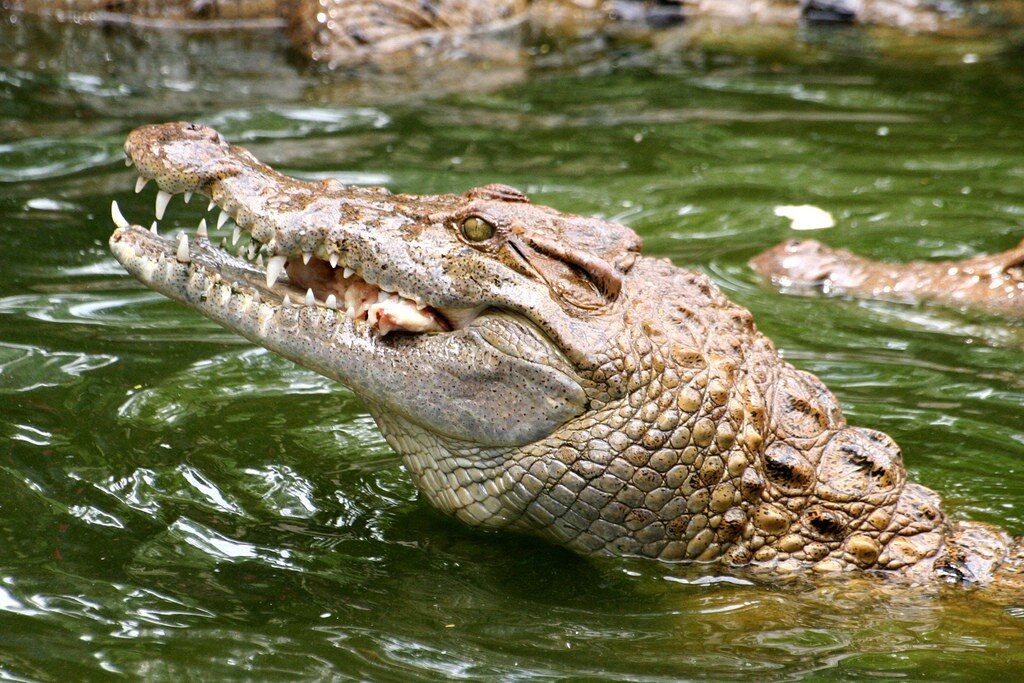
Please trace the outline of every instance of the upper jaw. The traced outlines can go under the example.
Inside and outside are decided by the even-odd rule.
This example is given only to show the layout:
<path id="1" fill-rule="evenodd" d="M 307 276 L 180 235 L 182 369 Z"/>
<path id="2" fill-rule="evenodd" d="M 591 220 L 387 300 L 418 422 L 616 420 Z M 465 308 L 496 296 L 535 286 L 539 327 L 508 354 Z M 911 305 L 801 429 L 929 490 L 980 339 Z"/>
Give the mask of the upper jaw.
<path id="1" fill-rule="evenodd" d="M 374 188 L 348 188 L 331 179 L 316 184 L 287 177 L 260 163 L 245 150 L 228 144 L 217 132 L 201 126 L 181 123 L 142 127 L 130 134 L 125 144 L 128 163 L 139 169 L 138 193 L 154 178 L 158 187 L 154 215 L 161 221 L 174 194 L 183 193 L 187 203 L 195 194 L 209 198 L 208 210 L 219 207 L 219 216 L 209 224 L 219 229 L 234 223 L 230 243 L 234 247 L 245 234 L 250 244 L 237 252 L 264 271 L 266 295 L 344 311 L 350 318 L 367 317 L 381 335 L 397 329 L 418 332 L 442 331 L 467 324 L 483 308 L 474 302 L 463 301 L 440 289 L 421 272 L 419 277 L 405 277 L 395 265 L 417 266 L 407 259 L 404 265 L 381 257 L 379 242 L 410 221 L 402 213 L 387 210 L 387 191 Z M 203 219 L 196 237 L 205 239 L 210 228 Z M 115 223 L 122 227 L 129 221 L 115 216 Z"/>

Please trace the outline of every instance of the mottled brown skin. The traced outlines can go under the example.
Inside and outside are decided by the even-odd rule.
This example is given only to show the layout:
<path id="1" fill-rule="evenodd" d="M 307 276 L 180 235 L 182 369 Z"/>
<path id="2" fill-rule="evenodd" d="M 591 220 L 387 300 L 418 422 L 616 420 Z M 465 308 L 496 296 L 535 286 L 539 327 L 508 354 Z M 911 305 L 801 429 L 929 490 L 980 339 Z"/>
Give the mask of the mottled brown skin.
<path id="1" fill-rule="evenodd" d="M 689 22 L 699 32 L 713 33 L 726 26 L 763 25 L 793 26 L 802 22 L 823 23 L 856 23 L 892 27 L 912 33 L 959 33 L 971 24 L 959 6 L 910 0 L 616 0 L 119 0 L 1 0 L 5 8 L 79 20 L 123 20 L 142 24 L 157 20 L 191 26 L 213 21 L 222 26 L 242 26 L 246 22 L 278 21 L 287 26 L 295 47 L 312 59 L 339 66 L 369 61 L 401 51 L 417 56 L 446 51 L 464 53 L 467 39 L 506 29 L 522 21 L 532 21 L 544 28 L 572 26 L 575 33 L 599 30 L 616 19 L 654 27 Z M 994 11 L 985 17 L 993 24 Z M 1006 13 L 1007 22 L 1017 18 Z"/>
<path id="2" fill-rule="evenodd" d="M 1013 320 L 1024 320 L 1024 242 L 1012 249 L 1000 253 L 956 261 L 929 262 L 917 261 L 900 264 L 874 261 L 841 249 L 833 249 L 814 240 L 788 240 L 754 257 L 749 263 L 754 270 L 777 285 L 786 288 L 813 288 L 829 294 L 907 302 L 927 302 L 1001 316 Z"/>
<path id="3" fill-rule="evenodd" d="M 728 301 L 708 277 L 640 254 L 640 239 L 626 226 L 534 205 L 515 189 L 493 184 L 458 195 L 394 195 L 382 188 L 349 188 L 331 180 L 313 184 L 278 174 L 207 127 L 178 123 L 140 128 L 129 136 L 124 150 L 138 171 L 170 193 L 191 191 L 212 198 L 273 256 L 286 256 L 288 279 L 267 287 L 262 267 L 227 255 L 201 235 L 184 245 L 122 222 L 109 242 L 117 259 L 138 279 L 255 342 L 349 386 L 363 398 L 388 442 L 399 453 L 418 488 L 433 506 L 473 526 L 538 534 L 584 554 L 630 556 L 721 565 L 755 574 L 872 572 L 914 582 L 943 581 L 1000 587 L 1019 597 L 1022 545 L 994 526 L 948 520 L 935 493 L 907 480 L 899 447 L 882 432 L 847 425 L 836 399 L 818 378 L 783 361 L 746 310 Z M 418 298 L 449 322 L 448 331 L 379 335 L 367 324 L 324 305 L 322 289 L 303 306 L 301 285 L 347 268 L 361 278 Z M 494 229 L 483 241 L 466 236 L 482 222 Z"/>

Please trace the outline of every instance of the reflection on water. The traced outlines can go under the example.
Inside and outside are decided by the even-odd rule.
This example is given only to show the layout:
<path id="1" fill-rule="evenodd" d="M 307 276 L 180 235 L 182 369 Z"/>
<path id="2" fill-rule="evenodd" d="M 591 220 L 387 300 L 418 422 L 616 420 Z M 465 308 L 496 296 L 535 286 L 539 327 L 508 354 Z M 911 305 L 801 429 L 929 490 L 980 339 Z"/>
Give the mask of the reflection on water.
<path id="1" fill-rule="evenodd" d="M 378 81 L 327 76 L 291 62 L 279 36 L 151 36 L 64 27 L 54 37 L 32 23 L 0 26 L 0 230 L 5 246 L 0 285 L 0 536 L 0 677 L 63 681 L 69 677 L 319 679 L 555 678 L 761 680 L 880 678 L 1009 679 L 1024 668 L 1024 603 L 1006 608 L 964 591 L 891 586 L 872 579 L 761 584 L 707 570 L 626 560 L 588 560 L 528 538 L 475 532 L 439 516 L 424 504 L 352 393 L 250 345 L 126 279 L 106 252 L 110 199 L 138 221 L 152 216 L 152 196 L 131 193 L 134 175 L 119 162 L 123 133 L 143 121 L 192 117 L 217 126 L 282 169 L 307 177 L 386 184 L 395 191 L 449 192 L 496 180 L 524 187 L 539 202 L 625 221 L 642 233 L 647 251 L 710 274 L 730 296 L 747 306 L 792 362 L 822 376 L 839 395 L 852 422 L 886 430 L 900 442 L 913 477 L 940 492 L 954 517 L 985 520 L 1024 534 L 1024 396 L 1022 327 L 945 310 L 778 294 L 758 282 L 744 264 L 751 255 L 791 234 L 773 207 L 813 203 L 837 218 L 826 239 L 877 258 L 954 258 L 1003 249 L 1021 238 L 1024 72 L 1012 61 L 933 67 L 819 51 L 754 59 L 710 52 L 652 55 L 630 48 L 573 64 L 505 69 L 488 86 L 484 72 L 460 94 L 421 99 L 430 82 L 380 98 Z M 177 205 L 164 229 L 196 225 L 204 207 Z"/>

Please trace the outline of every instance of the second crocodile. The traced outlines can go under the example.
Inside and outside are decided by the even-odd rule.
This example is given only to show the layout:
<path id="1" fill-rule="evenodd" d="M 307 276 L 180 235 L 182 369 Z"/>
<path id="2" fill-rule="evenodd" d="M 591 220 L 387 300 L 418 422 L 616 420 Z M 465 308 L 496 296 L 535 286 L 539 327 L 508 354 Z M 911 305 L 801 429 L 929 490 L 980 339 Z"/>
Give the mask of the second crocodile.
<path id="1" fill-rule="evenodd" d="M 788 240 L 754 257 L 749 263 L 755 271 L 782 288 L 812 289 L 831 294 L 905 302 L 928 302 L 996 315 L 1015 320 L 1024 320 L 1024 242 L 1007 251 L 955 261 L 916 261 L 900 264 L 870 260 L 843 249 L 834 249 L 814 240 Z"/>

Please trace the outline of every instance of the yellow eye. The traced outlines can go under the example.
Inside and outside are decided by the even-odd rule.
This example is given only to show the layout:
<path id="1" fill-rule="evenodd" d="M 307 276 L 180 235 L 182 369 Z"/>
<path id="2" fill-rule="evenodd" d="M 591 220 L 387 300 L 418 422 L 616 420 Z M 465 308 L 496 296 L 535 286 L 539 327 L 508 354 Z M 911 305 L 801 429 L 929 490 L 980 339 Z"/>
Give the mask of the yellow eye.
<path id="1" fill-rule="evenodd" d="M 464 220 L 461 225 L 463 234 L 469 241 L 476 242 L 484 241 L 491 238 L 495 232 L 495 227 L 490 223 L 478 217 L 471 217 Z"/>

